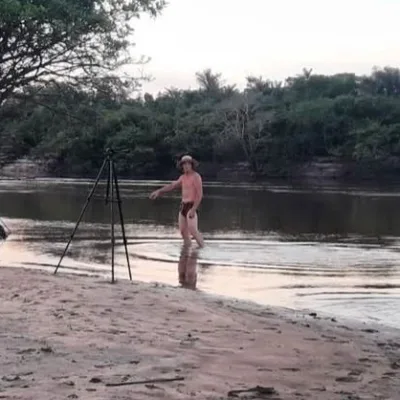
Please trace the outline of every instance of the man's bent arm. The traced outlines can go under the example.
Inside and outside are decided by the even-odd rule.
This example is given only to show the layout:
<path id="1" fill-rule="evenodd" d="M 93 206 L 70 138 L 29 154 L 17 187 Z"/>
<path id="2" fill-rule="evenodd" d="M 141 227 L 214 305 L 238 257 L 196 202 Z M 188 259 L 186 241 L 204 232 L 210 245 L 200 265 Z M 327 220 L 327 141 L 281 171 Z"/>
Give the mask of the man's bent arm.
<path id="1" fill-rule="evenodd" d="M 200 175 L 199 174 L 196 178 L 194 183 L 196 191 L 196 199 L 192 208 L 192 209 L 196 211 L 202 201 L 203 195 L 202 179 Z"/>

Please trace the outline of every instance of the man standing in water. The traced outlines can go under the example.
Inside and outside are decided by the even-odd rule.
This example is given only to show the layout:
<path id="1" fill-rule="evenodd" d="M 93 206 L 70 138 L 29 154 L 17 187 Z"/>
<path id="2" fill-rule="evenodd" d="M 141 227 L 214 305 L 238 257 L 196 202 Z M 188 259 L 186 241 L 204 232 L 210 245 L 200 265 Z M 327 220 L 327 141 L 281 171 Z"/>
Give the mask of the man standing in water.
<path id="1" fill-rule="evenodd" d="M 179 225 L 179 229 L 185 244 L 190 244 L 192 235 L 200 247 L 204 246 L 203 238 L 201 234 L 198 230 L 198 223 L 197 210 L 202 200 L 203 195 L 202 178 L 195 170 L 198 162 L 188 155 L 184 155 L 178 163 L 183 172 L 179 179 L 155 191 L 150 195 L 150 199 L 155 200 L 163 194 L 171 191 L 180 187 L 182 191 L 182 201 L 180 207 L 178 221 Z"/>

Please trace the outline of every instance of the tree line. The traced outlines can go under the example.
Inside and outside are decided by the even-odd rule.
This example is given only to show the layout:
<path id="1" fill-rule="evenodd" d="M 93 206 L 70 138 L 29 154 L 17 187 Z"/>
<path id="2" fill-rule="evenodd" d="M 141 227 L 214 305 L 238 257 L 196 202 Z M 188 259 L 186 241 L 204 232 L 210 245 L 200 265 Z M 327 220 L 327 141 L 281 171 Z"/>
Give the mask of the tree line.
<path id="1" fill-rule="evenodd" d="M 378 169 L 396 170 L 400 164 L 400 69 L 386 67 L 382 69 L 375 69 L 369 77 L 346 73 L 331 76 L 315 75 L 308 70 L 283 82 L 275 82 L 259 77 L 247 77 L 247 87 L 242 91 L 231 85 L 224 85 L 220 75 L 207 70 L 197 74 L 199 88 L 195 90 L 168 89 L 157 96 L 147 94 L 133 98 L 123 91 L 106 85 L 95 94 L 61 82 L 25 88 L 22 96 L 10 97 L 0 108 L 0 128 L 3 148 L 10 160 L 28 155 L 45 163 L 52 174 L 89 176 L 101 165 L 105 148 L 111 147 L 116 151 L 118 168 L 124 176 L 161 177 L 174 168 L 174 160 L 187 151 L 203 162 L 224 165 L 245 162 L 254 176 L 285 176 L 298 165 L 324 156 L 343 162 L 353 162 Z"/>
<path id="2" fill-rule="evenodd" d="M 174 169 L 175 159 L 184 153 L 191 153 L 203 163 L 217 167 L 242 163 L 254 177 L 277 176 L 290 176 L 299 166 L 320 158 L 356 165 L 361 170 L 397 172 L 400 167 L 400 70 L 392 67 L 376 68 L 367 76 L 345 73 L 327 76 L 305 69 L 298 75 L 279 82 L 256 76 L 247 77 L 245 89 L 225 84 L 221 75 L 209 69 L 196 74 L 198 88 L 192 90 L 168 89 L 157 95 L 139 94 L 141 80 L 118 73 L 120 67 L 130 62 L 131 46 L 130 38 L 133 32 L 134 20 L 143 13 L 157 17 L 166 5 L 164 0 L 8 0 L 0 3 L 0 158 L 4 164 L 26 155 L 41 162 L 53 175 L 89 176 L 95 173 L 103 160 L 105 148 L 112 147 L 117 153 L 117 167 L 122 175 L 134 177 L 163 177 Z"/>

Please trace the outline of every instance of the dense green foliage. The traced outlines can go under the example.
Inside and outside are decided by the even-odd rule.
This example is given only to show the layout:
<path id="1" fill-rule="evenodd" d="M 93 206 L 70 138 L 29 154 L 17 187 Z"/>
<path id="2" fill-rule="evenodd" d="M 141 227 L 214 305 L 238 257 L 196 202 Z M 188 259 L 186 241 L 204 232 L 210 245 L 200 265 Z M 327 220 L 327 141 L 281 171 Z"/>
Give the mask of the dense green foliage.
<path id="1" fill-rule="evenodd" d="M 128 63 L 133 30 L 132 21 L 143 13 L 157 16 L 167 3 L 163 0 L 1 0 L 0 8 L 0 162 L 8 162 L 25 155 L 44 162 L 49 171 L 54 174 L 91 175 L 97 170 L 103 158 L 105 147 L 112 146 L 117 152 L 118 168 L 126 176 L 163 176 L 173 169 L 175 157 L 188 151 L 200 159 L 204 165 L 228 165 L 243 162 L 254 176 L 287 175 L 301 164 L 323 157 L 377 170 L 397 170 L 400 164 L 400 71 L 393 68 L 375 69 L 369 77 L 345 73 L 332 76 L 315 75 L 309 70 L 282 83 L 249 76 L 245 90 L 223 84 L 220 75 L 207 70 L 197 74 L 198 90 L 168 90 L 155 97 L 148 94 L 134 98 L 139 80 L 119 74 L 120 67 Z"/>
<path id="2" fill-rule="evenodd" d="M 117 151 L 119 171 L 127 176 L 163 176 L 173 169 L 175 157 L 189 151 L 204 164 L 227 165 L 245 161 L 255 176 L 286 175 L 300 164 L 322 157 L 364 165 L 378 169 L 397 169 L 400 164 L 400 70 L 392 68 L 375 69 L 370 76 L 358 76 L 348 73 L 331 76 L 315 75 L 306 70 L 282 83 L 251 77 L 247 79 L 247 86 L 243 91 L 223 84 L 220 76 L 208 70 L 197 74 L 199 90 L 168 90 L 155 97 L 149 94 L 133 99 L 126 96 L 125 92 L 109 88 L 93 93 L 65 85 L 48 85 L 38 92 L 37 87 L 26 90 L 27 98 L 10 98 L 0 110 L 0 132 L 12 158 L 28 155 L 44 161 L 54 174 L 92 175 L 102 162 L 104 149 L 110 145 Z"/>
<path id="3" fill-rule="evenodd" d="M 165 5 L 164 0 L 0 0 L 0 105 L 11 95 L 29 84 L 41 82 L 46 83 L 61 79 L 83 89 L 96 89 L 104 84 L 130 87 L 138 81 L 128 78 L 123 79 L 114 72 L 129 61 L 128 52 L 130 45 L 129 38 L 133 31 L 131 21 L 143 13 L 149 13 L 155 17 Z"/>

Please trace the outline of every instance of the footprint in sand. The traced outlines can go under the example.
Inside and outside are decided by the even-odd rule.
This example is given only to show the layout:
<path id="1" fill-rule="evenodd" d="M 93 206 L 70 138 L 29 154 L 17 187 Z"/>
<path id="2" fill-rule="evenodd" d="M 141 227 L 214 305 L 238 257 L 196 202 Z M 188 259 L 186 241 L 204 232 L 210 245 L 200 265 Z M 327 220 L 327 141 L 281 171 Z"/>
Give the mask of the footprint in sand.
<path id="1" fill-rule="evenodd" d="M 349 331 L 352 331 L 352 329 L 344 325 L 340 325 L 339 328 Z"/>
<path id="2" fill-rule="evenodd" d="M 320 386 L 322 387 L 316 387 L 309 389 L 312 391 L 321 392 L 325 392 L 327 390 L 325 386 Z"/>
<path id="3" fill-rule="evenodd" d="M 64 381 L 60 383 L 60 385 L 70 387 L 74 387 L 75 385 L 76 384 L 72 381 Z"/>
<path id="4" fill-rule="evenodd" d="M 36 349 L 32 348 L 26 348 L 28 349 L 23 349 L 17 352 L 18 355 L 27 354 L 31 354 L 36 352 Z"/>
<path id="5" fill-rule="evenodd" d="M 395 370 L 399 370 L 400 368 L 400 359 L 399 361 L 395 361 L 391 363 L 391 368 Z"/>
<path id="6" fill-rule="evenodd" d="M 374 329 L 363 329 L 362 332 L 367 333 L 371 333 L 371 334 L 375 333 L 379 333 L 379 331 Z"/>
<path id="7" fill-rule="evenodd" d="M 76 312 L 72 311 L 68 313 L 70 314 L 69 315 L 74 317 L 75 316 L 80 316 L 80 314 Z"/>
<path id="8" fill-rule="evenodd" d="M 19 375 L 10 375 L 8 376 L 3 376 L 2 379 L 3 381 L 8 382 L 15 382 L 20 380 L 21 379 Z"/>
<path id="9" fill-rule="evenodd" d="M 392 350 L 396 350 L 400 349 L 400 343 L 389 341 L 387 342 L 381 342 L 377 343 L 378 346 L 382 348 L 387 348 Z"/>
<path id="10" fill-rule="evenodd" d="M 361 370 L 352 370 L 354 371 L 350 371 L 347 376 L 338 377 L 335 379 L 337 383 L 338 382 L 347 383 L 351 383 L 360 382 L 362 379 L 362 374 L 365 372 Z"/>
<path id="11" fill-rule="evenodd" d="M 348 376 L 344 376 L 346 377 L 339 377 L 335 379 L 337 381 L 335 382 L 348 383 L 354 383 L 362 381 L 360 377 Z"/>
<path id="12" fill-rule="evenodd" d="M 325 339 L 328 339 L 329 342 L 335 341 L 338 338 L 335 336 L 331 336 L 322 334 L 321 337 Z"/>
<path id="13" fill-rule="evenodd" d="M 67 299 L 62 299 L 58 301 L 63 304 L 69 303 L 71 303 L 74 301 Z"/>
<path id="14" fill-rule="evenodd" d="M 301 370 L 298 368 L 288 367 L 286 368 L 280 368 L 281 371 L 295 372 L 299 372 Z"/>
<path id="15" fill-rule="evenodd" d="M 319 339 L 317 338 L 306 338 L 308 337 L 304 338 L 304 340 L 309 341 L 319 341 Z"/>
<path id="16" fill-rule="evenodd" d="M 114 364 L 98 364 L 93 366 L 96 368 L 99 369 L 107 368 L 110 368 L 114 366 Z"/>

